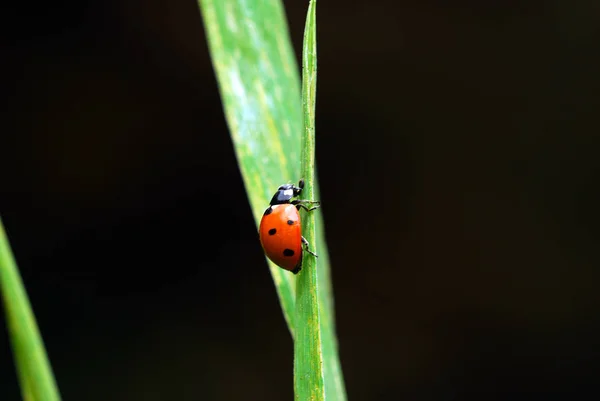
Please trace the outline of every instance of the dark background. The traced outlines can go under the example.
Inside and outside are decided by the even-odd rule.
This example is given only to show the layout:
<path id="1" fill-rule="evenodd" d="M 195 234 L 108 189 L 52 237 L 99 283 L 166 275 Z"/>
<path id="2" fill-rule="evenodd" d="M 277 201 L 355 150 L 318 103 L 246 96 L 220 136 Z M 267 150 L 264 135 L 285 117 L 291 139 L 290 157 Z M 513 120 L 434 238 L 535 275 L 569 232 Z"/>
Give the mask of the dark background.
<path id="1" fill-rule="evenodd" d="M 596 0 L 560 1 L 321 1 L 318 6 L 319 64 L 317 151 L 324 214 L 332 262 L 341 359 L 350 400 L 577 400 L 598 398 L 600 239 L 599 184 L 600 8 Z M 292 400 L 292 344 L 258 240 L 224 119 L 200 16 L 195 1 L 107 1 L 17 2 L 3 12 L 2 57 L 3 73 L 0 157 L 0 211 L 26 284 L 64 400 Z M 0 330 L 0 398 L 4 401 L 20 399 L 5 327 Z M 307 1 L 285 1 L 294 45 L 299 56 Z"/>

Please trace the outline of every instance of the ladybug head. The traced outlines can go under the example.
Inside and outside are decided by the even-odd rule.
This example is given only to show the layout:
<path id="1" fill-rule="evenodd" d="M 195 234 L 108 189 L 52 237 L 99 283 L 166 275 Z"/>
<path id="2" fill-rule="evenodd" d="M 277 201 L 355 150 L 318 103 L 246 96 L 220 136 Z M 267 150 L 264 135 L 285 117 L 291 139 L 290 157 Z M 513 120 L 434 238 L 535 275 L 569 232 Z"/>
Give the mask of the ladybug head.
<path id="1" fill-rule="evenodd" d="M 274 195 L 270 202 L 270 205 L 285 204 L 290 203 L 290 199 L 297 196 L 301 193 L 304 186 L 304 180 L 301 179 L 297 187 L 292 184 L 285 184 L 280 186 L 277 191 Z"/>

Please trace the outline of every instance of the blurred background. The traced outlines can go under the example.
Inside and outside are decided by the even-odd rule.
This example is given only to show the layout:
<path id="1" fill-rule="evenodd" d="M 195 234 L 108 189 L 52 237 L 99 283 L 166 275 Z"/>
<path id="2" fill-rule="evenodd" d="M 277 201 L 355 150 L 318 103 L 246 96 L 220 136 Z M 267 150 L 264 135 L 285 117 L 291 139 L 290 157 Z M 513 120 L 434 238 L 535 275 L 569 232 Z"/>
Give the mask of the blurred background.
<path id="1" fill-rule="evenodd" d="M 350 401 L 423 400 L 545 400 L 598 399 L 600 332 L 599 262 L 600 98 L 600 7 L 598 1 L 354 1 L 330 0 L 318 2 L 319 80 L 317 110 L 317 151 L 324 216 L 332 263 L 341 360 Z M 37 317 L 64 400 L 292 400 L 292 345 L 258 239 L 225 122 L 197 5 L 194 1 L 62 1 L 13 2 L 2 14 L 3 114 L 0 130 L 0 210 Z M 0 398 L 4 401 L 20 400 L 4 320 L 0 314 Z M 285 1 L 292 39 L 299 57 L 307 1 Z"/>

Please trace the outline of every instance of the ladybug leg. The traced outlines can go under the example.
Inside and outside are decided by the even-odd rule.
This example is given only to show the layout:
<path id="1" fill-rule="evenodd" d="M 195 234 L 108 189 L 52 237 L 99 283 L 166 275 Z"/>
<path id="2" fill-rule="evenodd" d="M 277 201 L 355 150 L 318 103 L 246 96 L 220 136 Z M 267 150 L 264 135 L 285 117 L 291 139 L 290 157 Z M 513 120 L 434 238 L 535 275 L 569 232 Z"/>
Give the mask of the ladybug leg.
<path id="1" fill-rule="evenodd" d="M 309 243 L 302 235 L 301 240 L 302 244 L 305 250 L 312 255 L 316 257 L 318 257 L 318 255 L 313 252 L 309 249 Z"/>
<path id="2" fill-rule="evenodd" d="M 297 204 L 296 207 L 299 211 L 302 208 L 306 210 L 308 212 L 312 211 L 319 208 L 321 206 L 319 205 L 310 207 L 310 208 L 302 204 Z"/>
<path id="3" fill-rule="evenodd" d="M 295 200 L 290 203 L 294 205 L 295 205 L 298 210 L 302 208 L 309 212 L 316 209 L 320 207 L 320 201 L 300 200 Z M 309 204 L 309 206 L 305 205 Z"/>

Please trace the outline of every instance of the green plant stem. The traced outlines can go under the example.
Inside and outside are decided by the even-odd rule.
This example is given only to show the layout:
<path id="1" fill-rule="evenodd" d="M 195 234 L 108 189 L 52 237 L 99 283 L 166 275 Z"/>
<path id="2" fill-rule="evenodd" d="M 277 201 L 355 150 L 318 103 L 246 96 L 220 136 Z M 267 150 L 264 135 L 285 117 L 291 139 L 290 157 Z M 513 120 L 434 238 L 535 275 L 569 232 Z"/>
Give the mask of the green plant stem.
<path id="1" fill-rule="evenodd" d="M 23 399 L 29 401 L 60 401 L 60 396 L 36 321 L 25 289 L 12 253 L 1 219 L 0 220 L 0 283 L 6 314 L 6 318 Z"/>
<path id="2" fill-rule="evenodd" d="M 323 370 L 323 353 L 321 337 L 320 316 L 320 307 L 318 295 L 318 274 L 316 258 L 305 251 L 302 268 L 296 282 L 296 325 L 294 369 L 295 400 L 300 401 L 310 400 L 319 401 L 325 399 L 325 394 Z M 314 199 L 315 134 L 316 68 L 316 0 L 310 0 L 305 27 L 302 57 L 302 99 L 304 128 L 302 135 L 301 171 L 305 184 L 303 196 L 308 199 Z M 314 252 L 319 253 L 316 248 L 315 221 L 314 213 L 305 213 L 302 222 L 302 232 Z"/>

